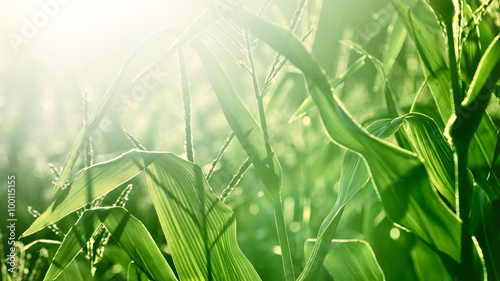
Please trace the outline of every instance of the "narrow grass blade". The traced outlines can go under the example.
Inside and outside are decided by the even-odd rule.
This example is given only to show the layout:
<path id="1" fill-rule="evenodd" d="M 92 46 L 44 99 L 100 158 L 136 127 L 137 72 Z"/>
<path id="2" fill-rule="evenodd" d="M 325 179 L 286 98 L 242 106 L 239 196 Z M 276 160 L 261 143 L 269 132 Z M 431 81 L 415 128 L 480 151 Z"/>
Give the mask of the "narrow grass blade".
<path id="1" fill-rule="evenodd" d="M 186 156 L 189 161 L 194 163 L 194 154 L 193 137 L 191 119 L 191 96 L 187 68 L 185 60 L 183 48 L 180 48 L 178 52 L 179 66 L 181 79 L 182 91 L 182 96 L 184 109 L 185 127 L 185 142 Z"/>
<path id="2" fill-rule="evenodd" d="M 333 240 L 328 249 L 328 253 L 324 261 L 324 266 L 334 279 L 340 281 L 362 281 L 366 280 L 381 281 L 385 280 L 385 278 L 382 270 L 376 259 L 374 252 L 367 242 L 360 240 Z M 307 240 L 305 246 L 306 257 L 309 255 L 315 242 L 314 240 Z"/>
<path id="3" fill-rule="evenodd" d="M 198 54 L 200 59 L 206 68 L 208 76 L 223 112 L 230 126 L 262 179 L 263 183 L 273 196 L 277 196 L 280 190 L 282 173 L 280 164 L 277 157 L 272 150 L 269 154 L 264 135 L 264 134 L 257 122 L 242 102 L 228 77 L 225 72 L 209 49 L 198 40 L 193 40 L 191 45 Z"/>
<path id="4" fill-rule="evenodd" d="M 321 68 L 295 36 L 277 25 L 271 24 L 258 18 L 244 9 L 241 9 L 231 15 L 231 20 L 247 29 L 284 55 L 292 63 L 303 72 L 308 83 L 311 96 L 319 110 L 326 130 L 333 141 L 363 155 L 367 162 L 375 185 L 383 202 L 385 210 L 394 222 L 410 230 L 422 239 L 459 261 L 460 257 L 460 220 L 445 206 L 431 186 L 427 174 L 423 165 L 415 155 L 397 148 L 390 144 L 374 137 L 363 129 L 346 112 L 340 101 L 332 94 L 330 85 Z"/>
<path id="5" fill-rule="evenodd" d="M 44 280 L 53 280 L 71 263 L 78 254 L 87 244 L 87 242 L 102 223 L 115 239 L 123 248 L 134 262 L 153 280 L 177 280 L 172 270 L 162 255 L 151 236 L 143 224 L 138 220 L 129 214 L 124 208 L 118 207 L 100 208 L 88 210 L 84 213 L 77 223 L 73 226 L 64 239 L 53 260 Z"/>
<path id="6" fill-rule="evenodd" d="M 29 244 L 25 246 L 24 250 L 27 251 L 32 252 L 30 253 L 36 252 L 43 248 L 49 250 L 49 256 L 51 255 L 50 250 L 54 248 L 57 249 L 61 244 L 61 242 L 56 240 L 40 239 L 41 240 L 36 240 Z"/>

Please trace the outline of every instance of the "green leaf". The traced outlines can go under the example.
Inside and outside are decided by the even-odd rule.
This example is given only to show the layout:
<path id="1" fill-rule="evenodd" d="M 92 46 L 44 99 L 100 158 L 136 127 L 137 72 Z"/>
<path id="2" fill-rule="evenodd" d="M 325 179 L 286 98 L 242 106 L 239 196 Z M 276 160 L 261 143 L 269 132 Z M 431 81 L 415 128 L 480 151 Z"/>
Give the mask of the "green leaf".
<path id="1" fill-rule="evenodd" d="M 85 247 L 92 236 L 102 223 L 111 234 L 114 239 L 121 245 L 133 261 L 153 280 L 177 280 L 170 267 L 155 244 L 153 239 L 142 223 L 127 212 L 124 208 L 118 207 L 112 207 L 110 208 L 99 208 L 86 211 L 65 237 L 54 258 L 44 279 L 45 280 L 52 280 L 58 276 L 75 258 L 81 250 Z"/>
<path id="2" fill-rule="evenodd" d="M 380 60 L 371 55 L 360 45 L 350 41 L 342 41 L 342 43 L 347 45 L 364 55 L 371 60 L 375 67 L 379 75 L 380 80 L 383 81 L 384 87 L 384 94 L 389 117 L 394 118 L 399 116 L 393 94 L 389 84 L 385 70 L 384 65 Z M 399 146 L 407 150 L 411 150 L 411 146 L 409 142 L 407 134 L 403 130 L 399 131 L 398 129 L 395 134 Z"/>
<path id="3" fill-rule="evenodd" d="M 307 86 L 304 80 L 299 78 L 301 78 L 303 73 L 290 71 L 285 73 L 279 81 L 274 89 L 270 91 L 265 91 L 270 95 L 270 99 L 265 108 L 266 116 L 270 116 L 278 112 L 278 110 L 285 111 L 288 107 L 292 109 L 296 108 L 302 104 L 306 98 L 307 99 L 309 95 Z M 283 108 L 285 104 L 287 108 Z"/>
<path id="4" fill-rule="evenodd" d="M 450 75 L 450 71 L 438 46 L 434 39 L 429 33 L 425 27 L 415 16 L 410 10 L 408 6 L 400 0 L 393 0 L 394 6 L 405 26 L 409 34 L 416 46 L 420 56 L 427 81 L 429 87 L 438 107 L 439 112 L 445 123 L 450 117 L 452 113 L 450 90 L 451 88 Z"/>
<path id="5" fill-rule="evenodd" d="M 54 195 L 54 199 L 52 203 L 45 212 L 40 215 L 20 237 L 26 237 L 42 229 L 47 226 L 56 222 L 90 202 L 106 194 L 118 186 L 133 178 L 142 172 L 146 166 L 145 162 L 150 163 L 154 161 L 160 154 L 141 154 L 137 152 L 128 153 L 118 157 L 110 161 L 94 165 L 90 168 L 85 169 L 74 178 L 68 187 L 61 189 Z M 95 183 L 97 178 L 100 184 Z"/>
<path id="6" fill-rule="evenodd" d="M 464 19 L 468 24 L 463 28 L 462 32 L 467 36 L 465 41 L 463 39 L 460 62 L 461 73 L 461 77 L 469 86 L 472 81 L 474 73 L 475 73 L 482 55 L 482 51 L 480 39 L 484 34 L 480 34 L 480 30 L 475 23 L 482 21 L 479 19 L 480 15 L 474 15 L 469 4 L 464 3 L 463 8 Z"/>
<path id="7" fill-rule="evenodd" d="M 307 266 L 306 267 L 309 272 L 316 272 L 318 267 L 323 263 L 324 259 L 327 254 L 326 250 L 331 241 L 341 217 L 345 206 L 366 184 L 371 176 L 362 157 L 351 151 L 347 151 L 344 156 L 341 174 L 339 193 L 335 205 L 323 222 L 320 228 L 316 241 L 309 257 Z M 394 134 L 400 127 L 404 119 L 400 118 L 393 120 L 388 119 L 376 121 L 367 128 L 370 133 L 382 138 L 386 138 Z"/>
<path id="8" fill-rule="evenodd" d="M 429 117 L 419 113 L 410 113 L 394 119 L 385 119 L 376 121 L 368 127 L 368 131 L 374 135 L 381 138 L 386 138 L 396 133 L 404 120 L 408 123 L 414 145 L 420 158 L 425 166 L 432 182 L 437 189 L 443 196 L 451 207 L 455 209 L 455 188 L 453 153 L 451 149 L 436 123 Z"/>
<path id="9" fill-rule="evenodd" d="M 333 141 L 363 155 L 367 162 L 374 182 L 389 217 L 396 223 L 410 230 L 422 239 L 459 261 L 460 257 L 460 223 L 457 217 L 445 206 L 431 186 L 423 165 L 414 154 L 404 151 L 374 137 L 363 129 L 346 112 L 338 98 L 333 96 L 328 81 L 321 68 L 295 36 L 279 26 L 263 21 L 245 10 L 241 9 L 231 15 L 230 19 L 247 29 L 281 53 L 292 63 L 304 73 L 309 86 L 310 93 L 321 115 L 326 131 Z M 299 281 L 307 277 L 301 276 Z"/>
<path id="10" fill-rule="evenodd" d="M 423 66 L 423 70 L 427 79 L 428 85 L 434 98 L 443 121 L 446 125 L 452 115 L 451 100 L 451 90 L 450 73 L 440 49 L 433 38 L 426 29 L 424 25 L 416 18 L 407 5 L 400 0 L 393 0 L 394 5 L 409 34 L 416 46 Z M 477 168 L 489 167 L 491 163 L 490 157 L 494 152 L 497 135 L 494 124 L 486 112 L 482 119 L 470 145 L 468 163 L 468 167 L 472 169 Z M 500 181 L 496 176 L 492 176 L 495 184 L 492 188 L 486 186 L 482 186 L 492 199 L 500 198 Z M 475 174 L 475 177 L 480 178 L 481 174 Z"/>
<path id="11" fill-rule="evenodd" d="M 37 219 L 24 235 L 29 235 L 57 221 L 66 215 L 119 186 L 125 181 L 136 176 L 145 169 L 150 194 L 181 280 L 261 280 L 238 246 L 236 240 L 236 226 L 233 212 L 217 198 L 208 185 L 200 168 L 169 153 L 147 152 L 133 150 L 123 155 L 104 163 L 92 166 L 82 171 L 66 189 L 59 191 L 54 203 Z M 89 223 L 98 224 L 94 217 Z M 91 235 L 80 230 L 79 234 Z M 103 221 L 101 213 L 98 218 Z M 138 260 L 133 259 L 139 267 Z"/>
<path id="12" fill-rule="evenodd" d="M 385 71 L 383 63 L 379 60 L 371 55 L 360 45 L 354 42 L 344 40 L 340 43 L 342 43 L 354 49 L 358 52 L 365 56 L 372 61 L 378 73 L 381 80 L 383 81 L 385 90 L 384 93 L 389 115 L 392 118 L 396 118 L 398 115 L 396 106 L 392 92 L 390 89 L 387 77 Z"/>
<path id="13" fill-rule="evenodd" d="M 389 72 L 396 60 L 400 53 L 408 34 L 400 18 L 397 18 L 395 22 L 390 26 L 390 34 L 386 43 L 387 48 L 385 50 L 383 58 L 383 65 L 385 70 Z"/>
<path id="14" fill-rule="evenodd" d="M 157 33 L 153 33 L 142 41 L 135 51 L 126 59 L 114 80 L 85 125 L 79 133 L 73 145 L 73 147 L 67 159 L 60 176 L 55 185 L 53 191 L 55 193 L 62 187 L 64 186 L 71 177 L 73 168 L 85 141 L 90 138 L 99 125 L 107 110 L 119 93 L 117 90 L 118 86 L 121 82 L 126 71 L 131 62 L 142 46 L 151 38 L 157 35 Z M 218 18 L 217 14 L 211 10 L 207 10 L 196 19 L 176 40 L 165 54 L 161 60 L 165 60 L 177 51 L 184 43 L 201 33 L 204 29 Z"/>
<path id="15" fill-rule="evenodd" d="M 474 189 L 473 202 L 471 213 L 471 232 L 476 234 L 477 237 L 481 244 L 481 249 L 477 249 L 477 251 L 481 250 L 484 255 L 484 259 L 487 267 L 487 272 L 490 277 L 490 280 L 500 280 L 500 256 L 498 255 L 500 247 L 500 237 L 497 235 L 500 228 L 497 222 L 500 218 L 500 205 L 498 203 L 492 203 L 486 194 L 483 189 L 475 187 Z"/>
<path id="16" fill-rule="evenodd" d="M 480 91 L 485 87 L 489 87 L 488 91 L 492 91 L 496 87 L 496 83 L 500 75 L 491 75 L 493 70 L 500 71 L 500 33 L 493 41 L 487 49 L 481 59 L 470 86 L 466 97 L 462 103 L 462 106 L 466 107 L 471 105 L 477 97 Z"/>
<path id="17" fill-rule="evenodd" d="M 411 113 L 403 116 L 408 123 L 417 152 L 424 164 L 431 180 L 440 193 L 454 209 L 456 205 L 455 198 L 455 175 L 453 153 L 451 148 L 442 134 L 436 123 L 430 117 L 417 113 Z"/>
<path id="18" fill-rule="evenodd" d="M 264 184 L 274 197 L 280 192 L 281 184 L 282 170 L 277 157 L 273 151 L 268 151 L 263 131 L 239 97 L 231 82 L 211 51 L 198 40 L 194 40 L 190 43 L 197 53 L 204 66 L 206 67 L 208 76 L 223 112 L 230 126 L 262 179 Z"/>
<path id="19" fill-rule="evenodd" d="M 198 166 L 169 154 L 164 154 L 146 168 L 146 173 L 149 190 L 164 233 L 170 248 L 172 256 L 181 280 L 260 280 L 252 265 L 245 257 L 239 248 L 236 241 L 236 225 L 234 213 L 216 197 L 208 185 L 202 172 Z"/>
<path id="20" fill-rule="evenodd" d="M 324 262 L 324 266 L 335 280 L 342 281 L 344 280 L 349 281 L 360 280 L 358 281 L 371 280 L 385 280 L 383 272 L 377 261 L 373 251 L 367 242 L 360 240 L 333 240 L 330 245 Z M 315 242 L 314 240 L 307 240 L 305 246 L 306 257 L 309 255 Z"/>
<path id="21" fill-rule="evenodd" d="M 226 119 L 234 133 L 243 147 L 262 180 L 265 186 L 270 192 L 272 196 L 275 218 L 280 245 L 283 254 L 282 257 L 286 280 L 291 280 L 295 279 L 293 275 L 293 265 L 289 248 L 285 222 L 283 212 L 280 192 L 282 183 L 282 173 L 281 166 L 276 155 L 272 149 L 261 128 L 245 106 L 239 97 L 231 82 L 213 54 L 200 40 L 193 40 L 192 45 L 206 69 L 210 81 Z"/>

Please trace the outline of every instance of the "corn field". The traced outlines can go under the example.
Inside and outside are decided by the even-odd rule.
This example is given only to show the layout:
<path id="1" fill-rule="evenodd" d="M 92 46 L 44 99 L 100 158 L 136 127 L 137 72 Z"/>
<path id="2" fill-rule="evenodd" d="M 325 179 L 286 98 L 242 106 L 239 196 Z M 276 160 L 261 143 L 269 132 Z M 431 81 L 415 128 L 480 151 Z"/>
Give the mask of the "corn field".
<path id="1" fill-rule="evenodd" d="M 500 280 L 500 10 L 499 0 L 353 0 L 282 0 L 110 1 L 106 3 L 50 0 L 36 2 L 1 3 L 4 20 L 0 25 L 3 65 L 0 69 L 1 170 L 2 176 L 1 280 L 214 280 L 300 280 Z"/>

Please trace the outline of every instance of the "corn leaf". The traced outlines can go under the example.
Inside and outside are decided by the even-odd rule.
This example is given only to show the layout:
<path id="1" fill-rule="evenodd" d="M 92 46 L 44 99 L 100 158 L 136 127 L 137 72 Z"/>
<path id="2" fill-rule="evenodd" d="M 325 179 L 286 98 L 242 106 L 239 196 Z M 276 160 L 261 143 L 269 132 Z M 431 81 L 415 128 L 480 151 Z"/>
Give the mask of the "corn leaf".
<path id="1" fill-rule="evenodd" d="M 99 208 L 86 211 L 65 237 L 54 258 L 44 279 L 45 280 L 52 280 L 58 276 L 75 258 L 78 254 L 87 244 L 96 230 L 103 224 L 113 237 L 124 249 L 130 257 L 152 280 L 177 280 L 170 267 L 155 244 L 153 239 L 142 223 L 127 212 L 124 208 L 118 207 L 111 208 Z"/>
<path id="2" fill-rule="evenodd" d="M 316 272 L 318 267 L 322 264 L 327 253 L 328 245 L 330 244 L 345 207 L 350 200 L 366 185 L 370 177 L 368 169 L 362 157 L 351 151 L 346 151 L 344 156 L 341 174 L 339 193 L 335 204 L 333 208 L 322 224 L 311 254 L 306 267 L 309 272 Z M 399 128 L 403 120 L 402 118 L 394 120 L 379 120 L 368 127 L 368 131 L 381 138 L 386 138 L 394 134 Z"/>
<path id="3" fill-rule="evenodd" d="M 453 153 L 451 149 L 436 123 L 429 117 L 419 113 L 410 113 L 394 119 L 385 119 L 376 121 L 368 127 L 368 131 L 374 135 L 381 138 L 386 138 L 395 133 L 405 121 L 407 122 L 417 154 L 424 164 L 432 182 L 437 189 L 451 207 L 455 209 L 455 188 Z"/>
<path id="4" fill-rule="evenodd" d="M 236 242 L 236 227 L 233 213 L 229 208 L 219 201 L 208 185 L 199 167 L 169 153 L 147 152 L 134 150 L 105 163 L 92 166 L 82 171 L 66 189 L 59 191 L 54 203 L 37 219 L 24 235 L 29 235 L 57 221 L 66 215 L 119 186 L 125 181 L 136 176 L 145 170 L 151 197 L 174 260 L 180 278 L 186 280 L 261 280 L 252 266 L 242 253 Z"/>
<path id="5" fill-rule="evenodd" d="M 385 90 L 384 92 L 385 96 L 385 99 L 389 115 L 392 118 L 396 118 L 398 115 L 396 106 L 392 92 L 389 86 L 388 80 L 385 71 L 383 63 L 379 60 L 371 55 L 360 45 L 354 42 L 344 40 L 340 43 L 342 43 L 350 47 L 360 53 L 364 55 L 372 61 L 379 75 L 379 77 L 383 82 Z"/>
<path id="6" fill-rule="evenodd" d="M 206 69 L 210 81 L 226 119 L 256 169 L 264 184 L 272 196 L 273 206 L 279 241 L 281 246 L 283 266 L 286 280 L 294 280 L 293 264 L 289 247 L 289 243 L 287 235 L 281 199 L 282 171 L 278 159 L 261 128 L 245 106 L 239 97 L 231 82 L 213 54 L 200 40 L 193 40 L 192 45 Z"/>
<path id="7" fill-rule="evenodd" d="M 208 185 L 202 172 L 198 166 L 169 154 L 165 154 L 146 168 L 146 173 L 149 190 L 164 233 L 170 248 L 172 256 L 181 280 L 261 280 L 253 267 L 240 250 L 236 241 L 236 225 L 234 213 L 216 197 Z"/>
<path id="8" fill-rule="evenodd" d="M 473 205 L 471 212 L 471 230 L 478 236 L 478 240 L 482 241 L 481 250 L 484 255 L 484 259 L 487 267 L 488 276 L 490 277 L 490 280 L 500 280 L 500 257 L 498 249 L 500 249 L 500 238 L 497 233 L 500 228 L 497 222 L 500 218 L 500 206 L 496 203 L 491 202 L 485 192 L 481 189 L 476 187 L 474 190 Z"/>
<path id="9" fill-rule="evenodd" d="M 385 50 L 383 58 L 383 65 L 385 70 L 389 72 L 396 60 L 403 46 L 408 34 L 401 21 L 401 19 L 397 18 L 394 23 L 390 27 L 390 34 L 386 43 L 387 48 Z"/>
<path id="10" fill-rule="evenodd" d="M 368 53 L 362 46 L 351 41 L 343 41 L 341 42 L 349 46 L 364 55 L 371 60 L 377 71 L 379 75 L 378 76 L 382 82 L 384 86 L 384 94 L 387 108 L 388 112 L 390 118 L 395 118 L 399 116 L 393 94 L 389 84 L 385 70 L 384 65 L 381 61 L 376 58 Z M 398 131 L 397 130 L 395 134 L 399 146 L 410 151 L 411 147 L 409 143 L 408 137 L 404 130 Z"/>
<path id="11" fill-rule="evenodd" d="M 377 261 L 373 251 L 367 242 L 360 240 L 333 240 L 328 249 L 328 253 L 325 258 L 324 265 L 327 270 L 334 279 L 340 281 L 347 280 L 345 281 L 385 280 L 383 272 Z M 315 243 L 315 240 L 307 240 L 305 246 L 306 256 L 310 254 Z"/>
<path id="12" fill-rule="evenodd" d="M 118 186 L 133 178 L 142 172 L 146 166 L 145 161 L 152 162 L 159 156 L 153 154 L 145 155 L 135 152 L 125 154 L 111 161 L 94 165 L 90 168 L 85 169 L 76 176 L 68 187 L 59 190 L 54 196 L 54 200 L 47 210 L 38 217 L 22 235 L 21 237 L 28 236 L 59 220 L 90 202 L 106 194 Z M 99 179 L 98 185 L 95 179 Z"/>
<path id="13" fill-rule="evenodd" d="M 346 112 L 340 101 L 332 94 L 330 86 L 324 72 L 318 64 L 295 36 L 279 26 L 263 21 L 242 8 L 231 15 L 230 19 L 247 29 L 281 53 L 292 63 L 303 72 L 308 83 L 311 96 L 319 110 L 326 130 L 331 139 L 338 144 L 361 154 L 367 162 L 375 185 L 382 200 L 385 209 L 391 219 L 396 223 L 410 230 L 421 238 L 460 262 L 460 223 L 457 217 L 445 206 L 431 186 L 423 165 L 415 155 L 374 137 L 363 129 Z M 306 280 L 309 276 L 301 276 L 298 280 Z"/>
<path id="14" fill-rule="evenodd" d="M 309 260 L 311 271 L 315 271 L 326 255 L 325 249 L 332 238 L 334 234 L 344 207 L 359 190 L 368 182 L 370 175 L 362 157 L 351 151 L 347 151 L 344 156 L 341 176 L 339 193 L 334 207 L 322 224 L 315 244 L 312 250 L 312 254 Z M 432 176 L 434 171 L 432 164 L 438 164 L 437 170 L 440 171 L 440 164 L 451 164 L 451 174 L 446 176 L 451 176 L 451 181 L 446 183 L 448 187 L 453 181 L 453 159 L 445 158 L 450 162 L 442 163 L 441 159 L 436 159 L 439 161 L 429 161 L 429 156 L 441 157 L 442 152 L 446 158 L 448 151 L 441 152 L 441 145 L 448 149 L 451 155 L 451 151 L 446 144 L 435 123 L 429 118 L 423 115 L 417 114 L 409 114 L 399 118 L 378 120 L 371 124 L 367 129 L 371 133 L 380 138 L 387 138 L 393 135 L 398 131 L 405 120 L 410 124 L 410 128 L 416 131 L 414 140 L 418 148 L 418 152 L 422 151 L 421 146 L 430 146 L 429 150 L 430 152 L 424 151 L 424 163 L 431 163 L 429 174 Z M 450 204 L 454 204 L 454 197 L 451 198 Z M 429 135 L 429 140 L 424 137 Z M 437 155 L 432 154 L 437 151 Z M 452 188 L 451 192 L 455 192 Z"/>
<path id="15" fill-rule="evenodd" d="M 437 104 L 441 117 L 446 123 L 452 113 L 450 90 L 451 88 L 450 73 L 439 47 L 421 22 L 415 17 L 406 4 L 399 0 L 393 0 L 394 6 L 405 26 L 409 34 L 416 46 L 420 56 L 427 81 L 429 87 Z"/>
<path id="16" fill-rule="evenodd" d="M 498 77 L 500 75 L 491 75 L 493 70 L 500 71 L 500 35 L 497 35 L 493 41 L 485 52 L 480 61 L 471 84 L 467 93 L 466 97 L 462 103 L 462 106 L 470 106 L 474 101 L 483 87 L 489 87 L 490 93 L 495 88 Z"/>
<path id="17" fill-rule="evenodd" d="M 430 118 L 424 115 L 417 113 L 411 113 L 403 116 L 408 123 L 417 152 L 417 153 L 422 160 L 433 183 L 449 204 L 454 208 L 456 204 L 455 199 L 455 185 L 453 151 L 442 134 L 436 123 Z"/>

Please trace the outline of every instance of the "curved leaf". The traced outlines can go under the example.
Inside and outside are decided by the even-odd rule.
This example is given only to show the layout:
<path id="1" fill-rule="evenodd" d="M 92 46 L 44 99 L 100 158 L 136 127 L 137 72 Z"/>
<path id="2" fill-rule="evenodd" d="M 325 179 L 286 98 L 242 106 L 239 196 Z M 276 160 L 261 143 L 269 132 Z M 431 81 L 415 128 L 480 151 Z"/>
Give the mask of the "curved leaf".
<path id="1" fill-rule="evenodd" d="M 172 270 L 162 255 L 151 236 L 142 223 L 127 212 L 124 208 L 118 207 L 110 208 L 99 208 L 86 211 L 65 237 L 54 258 L 44 279 L 45 280 L 53 280 L 73 261 L 78 254 L 86 245 L 101 224 L 103 224 L 113 237 L 124 249 L 133 261 L 153 280 L 177 280 Z"/>
<path id="2" fill-rule="evenodd" d="M 208 184 L 200 168 L 171 154 L 164 154 L 146 168 L 146 173 L 149 190 L 164 233 L 170 248 L 177 271 L 181 280 L 261 280 L 252 265 L 246 258 L 238 247 L 236 239 L 236 225 L 234 213 L 215 196 Z"/>
<path id="3" fill-rule="evenodd" d="M 171 250 L 174 263 L 181 279 L 186 280 L 260 280 L 253 267 L 240 250 L 236 241 L 236 225 L 233 212 L 217 198 L 208 185 L 200 168 L 194 164 L 183 160 L 169 153 L 132 151 L 107 162 L 92 166 L 82 171 L 66 189 L 60 190 L 54 202 L 33 224 L 25 233 L 24 236 L 31 234 L 57 221 L 66 215 L 119 186 L 125 181 L 145 171 L 152 200 L 166 238 Z M 96 218 L 86 219 L 92 226 L 99 223 Z M 80 235 L 92 235 L 85 232 L 79 231 Z M 104 221 L 103 216 L 99 212 L 99 220 Z"/>
<path id="4" fill-rule="evenodd" d="M 410 36 L 417 47 L 429 88 L 433 96 L 443 121 L 446 125 L 452 114 L 450 90 L 451 92 L 450 72 L 440 49 L 433 38 L 423 25 L 404 2 L 400 0 L 392 0 L 401 20 L 402 20 Z M 486 112 L 483 116 L 470 145 L 468 160 L 468 165 L 469 169 L 490 167 L 491 159 L 495 149 L 495 144 L 498 134 L 495 129 L 494 123 Z M 486 186 L 482 186 L 492 200 L 496 199 L 500 197 L 500 180 L 494 173 L 491 178 L 494 185 L 490 188 Z M 485 180 L 483 175 L 479 174 L 474 174 L 477 179 Z M 464 113 L 466 119 L 471 113 Z M 471 85 L 471 88 L 477 88 L 477 86 Z M 473 83 L 480 85 L 480 81 Z"/>
<path id="5" fill-rule="evenodd" d="M 28 236 L 56 222 L 90 202 L 106 194 L 118 186 L 133 178 L 142 172 L 146 166 L 146 162 L 151 163 L 160 155 L 152 154 L 145 155 L 135 152 L 131 153 L 129 152 L 107 162 L 97 164 L 85 169 L 77 175 L 68 187 L 59 190 L 54 196 L 54 200 L 47 210 L 38 217 L 22 235 L 21 237 Z"/>
<path id="6" fill-rule="evenodd" d="M 417 152 L 417 153 L 422 160 L 433 183 L 449 204 L 454 208 L 456 204 L 455 199 L 455 182 L 453 153 L 451 148 L 442 134 L 436 123 L 430 118 L 424 115 L 417 113 L 411 113 L 403 116 L 408 123 Z"/>
<path id="7" fill-rule="evenodd" d="M 483 88 L 484 87 L 489 87 L 488 91 L 492 91 L 496 87 L 496 83 L 495 79 L 498 80 L 499 76 L 498 74 L 494 75 L 491 75 L 493 70 L 499 71 L 500 59 L 500 35 L 497 35 L 493 41 L 487 49 L 481 59 L 470 86 L 466 97 L 462 103 L 463 107 L 470 106 L 475 99 Z"/>
<path id="8" fill-rule="evenodd" d="M 363 129 L 346 112 L 340 101 L 332 93 L 328 81 L 321 68 L 295 36 L 279 26 L 264 21 L 245 10 L 241 9 L 230 15 L 231 20 L 249 30 L 285 56 L 292 63 L 303 72 L 307 79 L 311 96 L 319 110 L 326 130 L 334 142 L 362 154 L 368 165 L 374 182 L 389 217 L 396 223 L 410 230 L 421 238 L 458 261 L 460 260 L 460 220 L 443 203 L 432 188 L 423 165 L 414 154 L 404 151 L 374 137 Z M 299 280 L 307 279 L 310 272 L 307 264 L 306 268 Z"/>
<path id="9" fill-rule="evenodd" d="M 220 104 L 227 121 L 246 152 L 250 160 L 253 164 L 262 180 L 265 186 L 271 192 L 279 241 L 282 252 L 283 267 L 285 274 L 285 280 L 294 280 L 293 266 L 286 229 L 280 193 L 282 182 L 282 172 L 280 163 L 263 131 L 256 121 L 242 102 L 227 75 L 211 51 L 199 40 L 193 40 L 192 45 L 206 69 L 209 79 Z"/>

